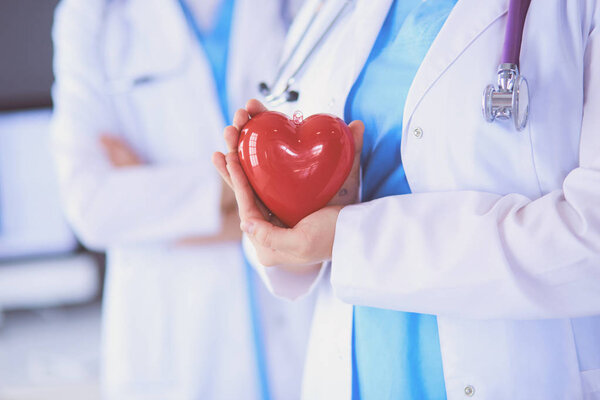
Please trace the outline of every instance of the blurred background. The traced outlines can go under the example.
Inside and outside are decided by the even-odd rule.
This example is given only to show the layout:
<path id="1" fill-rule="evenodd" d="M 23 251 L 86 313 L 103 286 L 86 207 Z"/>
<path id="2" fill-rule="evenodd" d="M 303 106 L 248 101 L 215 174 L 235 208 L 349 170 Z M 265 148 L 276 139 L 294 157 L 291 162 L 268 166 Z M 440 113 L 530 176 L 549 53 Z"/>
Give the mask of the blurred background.
<path id="1" fill-rule="evenodd" d="M 51 30 L 54 8 L 59 0 L 0 0 L 0 291 L 0 400 L 29 399 L 99 399 L 98 374 L 100 327 L 100 298 L 104 264 L 103 256 L 85 251 L 68 228 L 61 213 L 58 191 L 49 146 L 49 120 L 51 111 L 52 57 Z"/>

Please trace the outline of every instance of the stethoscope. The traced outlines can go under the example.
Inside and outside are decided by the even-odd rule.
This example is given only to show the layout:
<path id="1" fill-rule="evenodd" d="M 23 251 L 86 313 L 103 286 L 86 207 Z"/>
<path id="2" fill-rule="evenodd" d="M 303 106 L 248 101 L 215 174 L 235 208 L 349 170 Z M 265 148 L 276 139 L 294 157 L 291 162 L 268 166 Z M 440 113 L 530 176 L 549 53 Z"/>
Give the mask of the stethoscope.
<path id="1" fill-rule="evenodd" d="M 507 120 L 512 118 L 516 131 L 522 131 L 528 122 L 529 112 L 529 90 L 527 80 L 519 73 L 519 59 L 524 25 L 526 16 L 531 0 L 510 0 L 507 24 L 501 62 L 497 71 L 497 88 L 489 84 L 484 91 L 482 105 L 483 114 L 486 121 L 491 123 L 496 120 Z"/>
<path id="2" fill-rule="evenodd" d="M 483 97 L 483 112 L 485 120 L 490 123 L 496 120 L 507 120 L 512 118 L 516 129 L 520 131 L 524 129 L 527 123 L 529 114 L 529 93 L 527 81 L 519 72 L 519 58 L 525 19 L 531 0 L 510 0 L 502 57 L 502 61 L 497 70 L 498 87 L 489 84 L 485 89 Z M 347 0 L 324 31 L 306 54 L 298 66 L 285 81 L 282 89 L 274 94 L 273 89 L 282 79 L 283 74 L 306 37 L 313 24 L 321 12 L 326 0 L 321 0 L 315 8 L 307 25 L 292 48 L 288 56 L 281 65 L 271 85 L 264 82 L 259 83 L 259 89 L 265 100 L 269 105 L 274 106 L 287 102 L 296 102 L 299 97 L 299 91 L 291 89 L 297 76 L 305 66 L 317 48 L 323 41 L 346 9 L 355 0 Z"/>
<path id="3" fill-rule="evenodd" d="M 308 51 L 302 60 L 285 81 L 285 83 L 280 91 L 274 93 L 273 90 L 281 80 L 283 74 L 305 39 L 312 26 L 320 14 L 327 0 L 320 0 L 312 13 L 308 23 L 292 48 L 288 56 L 283 62 L 279 68 L 275 77 L 270 86 L 265 82 L 259 83 L 259 91 L 264 97 L 265 102 L 272 106 L 274 106 L 288 102 L 294 102 L 298 100 L 299 94 L 298 90 L 290 90 L 297 76 L 303 69 L 315 51 L 324 40 L 343 14 L 350 4 L 356 0 L 346 0 L 329 24 L 313 45 Z"/>

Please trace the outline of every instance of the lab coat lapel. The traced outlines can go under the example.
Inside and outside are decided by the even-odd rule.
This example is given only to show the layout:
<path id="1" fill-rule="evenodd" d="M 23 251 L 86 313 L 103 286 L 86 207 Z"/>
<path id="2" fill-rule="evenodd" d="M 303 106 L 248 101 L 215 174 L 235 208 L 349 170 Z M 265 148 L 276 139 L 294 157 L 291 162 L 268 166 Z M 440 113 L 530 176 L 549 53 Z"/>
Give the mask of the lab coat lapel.
<path id="1" fill-rule="evenodd" d="M 209 161 L 211 152 L 223 143 L 221 134 L 224 121 L 214 94 L 216 90 L 212 77 L 209 63 L 190 28 L 177 0 L 130 0 L 122 2 L 113 2 L 115 7 L 121 7 L 107 23 L 105 49 L 107 64 L 106 72 L 111 94 L 122 110 L 131 110 L 120 116 L 123 131 L 132 136 L 151 136 L 154 143 L 154 160 L 170 159 L 174 157 L 196 157 L 199 151 L 204 152 L 203 158 Z M 177 144 L 171 143 L 162 150 L 161 140 L 167 140 L 158 131 L 160 127 L 179 134 Z M 199 132 L 212 136 L 213 144 L 202 138 L 202 149 L 188 143 L 197 143 Z M 162 110 L 156 116 L 156 110 Z"/>
<path id="2" fill-rule="evenodd" d="M 404 111 L 405 129 L 409 126 L 408 122 L 420 101 L 434 83 L 460 55 L 489 25 L 507 12 L 508 8 L 508 0 L 459 0 L 426 55 L 414 79 L 408 94 Z M 501 49 L 502 43 L 498 43 L 498 48 Z"/>
<path id="3" fill-rule="evenodd" d="M 230 109 L 232 113 L 238 108 L 243 107 L 248 98 L 258 96 L 258 86 L 260 82 L 274 76 L 276 64 L 279 57 L 286 31 L 285 24 L 281 15 L 281 9 L 279 3 L 271 0 L 236 0 L 233 17 L 233 23 L 231 29 L 227 79 Z"/>
<path id="4" fill-rule="evenodd" d="M 190 44 L 188 28 L 184 15 L 176 0 L 130 0 L 126 3 L 124 16 L 128 21 L 125 25 L 129 31 L 126 36 L 129 40 L 124 45 L 121 55 L 113 55 L 109 60 L 118 61 L 119 65 L 107 65 L 107 74 L 128 80 L 137 79 L 147 76 L 169 75 L 178 72 L 185 66 Z"/>
<path id="5" fill-rule="evenodd" d="M 347 96 L 356 81 L 366 62 L 389 10 L 392 0 L 380 0 L 375 2 L 365 1 L 358 1 L 350 8 L 346 17 L 342 17 L 328 37 L 320 51 L 316 54 L 315 59 L 309 61 L 305 73 L 301 73 L 298 78 L 300 93 L 299 103 L 288 103 L 279 108 L 290 115 L 294 110 L 299 109 L 306 115 L 311 115 L 317 113 L 330 113 L 343 118 Z M 333 19 L 344 1 L 338 1 L 336 5 L 329 10 L 324 10 L 329 13 L 323 16 L 318 24 L 322 29 L 313 29 L 307 36 L 307 42 L 311 45 L 317 40 L 324 29 Z M 311 15 L 307 13 L 304 17 L 306 19 L 296 31 L 296 36 L 301 34 Z M 298 38 L 294 37 L 287 45 L 293 44 Z"/>
<path id="6" fill-rule="evenodd" d="M 376 6 L 374 2 L 366 1 L 359 1 L 356 6 L 357 8 L 354 14 L 352 23 L 348 25 L 348 30 L 346 38 L 337 46 L 344 49 L 344 53 L 339 56 L 340 60 L 346 59 L 349 66 L 349 73 L 345 83 L 344 98 L 347 99 L 347 97 L 363 69 L 366 63 L 392 5 L 393 0 L 378 0 Z M 343 106 L 345 108 L 345 100 Z"/>
<path id="7" fill-rule="evenodd" d="M 136 31 L 130 33 L 131 41 L 128 51 L 124 78 L 130 80 L 150 75 L 166 75 L 183 71 L 199 52 L 206 71 L 209 70 L 203 52 L 200 50 L 177 0 L 129 0 L 127 8 L 127 17 L 131 22 L 127 25 Z M 272 0 L 236 0 L 234 4 L 233 19 L 231 27 L 229 56 L 227 72 L 230 114 L 244 105 L 248 98 L 257 95 L 259 79 L 273 75 L 275 63 L 279 54 L 285 33 L 279 6 L 274 6 Z M 256 18 L 257 10 L 261 10 L 261 15 Z"/>
<path id="8" fill-rule="evenodd" d="M 259 97 L 259 83 L 272 80 L 276 75 L 277 69 L 289 24 L 290 10 L 286 8 L 283 1 L 263 0 L 236 0 L 231 30 L 228 69 L 228 82 L 229 106 L 232 113 L 238 108 L 243 107 L 249 98 Z"/>

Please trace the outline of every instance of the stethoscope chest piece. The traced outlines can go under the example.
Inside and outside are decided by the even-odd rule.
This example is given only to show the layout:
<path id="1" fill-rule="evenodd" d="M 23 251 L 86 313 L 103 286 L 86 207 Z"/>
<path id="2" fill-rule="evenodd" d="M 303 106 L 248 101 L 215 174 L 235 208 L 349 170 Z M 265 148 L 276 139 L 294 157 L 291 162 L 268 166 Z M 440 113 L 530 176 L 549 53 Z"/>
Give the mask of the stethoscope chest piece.
<path id="1" fill-rule="evenodd" d="M 519 74 L 518 68 L 516 64 L 501 64 L 498 69 L 498 88 L 488 84 L 484 91 L 482 107 L 484 116 L 487 122 L 492 122 L 496 120 L 507 120 L 512 118 L 516 129 L 521 132 L 525 127 L 527 123 L 529 114 L 529 92 L 527 80 Z"/>

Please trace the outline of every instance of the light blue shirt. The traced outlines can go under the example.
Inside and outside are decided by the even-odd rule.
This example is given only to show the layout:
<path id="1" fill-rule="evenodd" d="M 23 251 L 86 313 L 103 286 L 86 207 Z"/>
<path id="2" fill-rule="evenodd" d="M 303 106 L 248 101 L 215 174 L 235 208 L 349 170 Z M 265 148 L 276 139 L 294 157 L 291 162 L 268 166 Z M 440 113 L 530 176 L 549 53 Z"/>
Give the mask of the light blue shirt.
<path id="1" fill-rule="evenodd" d="M 364 144 L 361 159 L 363 171 L 362 200 L 366 201 L 383 197 L 410 193 L 400 154 L 403 110 L 407 94 L 416 73 L 429 48 L 458 0 L 395 0 L 392 5 L 367 62 L 348 98 L 345 117 L 347 121 L 359 119 L 365 123 Z M 366 400 L 399 399 L 419 399 L 433 400 L 446 399 L 446 395 L 436 316 L 355 306 L 353 332 L 353 398 Z"/>
<path id="2" fill-rule="evenodd" d="M 186 0 L 179 0 L 187 21 L 197 38 L 201 48 L 204 52 L 210 65 L 217 91 L 218 100 L 227 124 L 231 122 L 231 117 L 229 113 L 227 89 L 227 75 L 228 53 L 234 4 L 234 0 L 222 0 L 216 15 L 216 22 L 210 31 L 202 31 L 198 25 L 197 21 L 187 3 Z"/>

